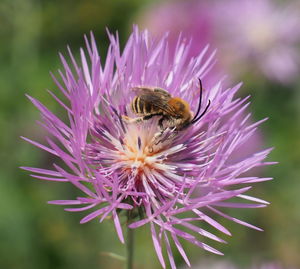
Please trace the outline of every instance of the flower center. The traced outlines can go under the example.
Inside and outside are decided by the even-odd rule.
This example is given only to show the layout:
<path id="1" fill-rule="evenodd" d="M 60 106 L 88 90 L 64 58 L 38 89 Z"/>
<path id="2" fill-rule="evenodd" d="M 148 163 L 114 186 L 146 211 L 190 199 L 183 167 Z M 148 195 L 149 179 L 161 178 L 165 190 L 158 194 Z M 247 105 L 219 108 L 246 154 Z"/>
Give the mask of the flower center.
<path id="1" fill-rule="evenodd" d="M 128 130 L 124 138 L 122 150 L 118 151 L 119 156 L 116 161 L 118 162 L 121 167 L 133 176 L 141 175 L 147 171 L 151 171 L 153 169 L 159 170 L 163 169 L 163 160 L 167 157 L 160 153 L 163 152 L 165 147 L 168 142 L 162 142 L 157 134 L 157 128 L 145 128 L 144 124 L 136 125 L 128 125 Z M 146 127 L 150 127 L 147 124 Z"/>
<path id="2" fill-rule="evenodd" d="M 95 166 L 101 174 L 110 178 L 110 175 L 118 174 L 118 189 L 124 192 L 129 191 L 140 193 L 146 193 L 153 201 L 159 197 L 162 199 L 172 199 L 184 180 L 182 176 L 178 174 L 178 167 L 176 158 L 177 154 L 187 147 L 183 144 L 174 145 L 173 141 L 174 135 L 171 130 L 167 130 L 161 133 L 157 123 L 159 119 L 152 119 L 142 123 L 136 124 L 128 124 L 122 134 L 117 132 L 109 131 L 100 127 L 95 129 L 95 138 L 86 150 L 89 163 Z"/>

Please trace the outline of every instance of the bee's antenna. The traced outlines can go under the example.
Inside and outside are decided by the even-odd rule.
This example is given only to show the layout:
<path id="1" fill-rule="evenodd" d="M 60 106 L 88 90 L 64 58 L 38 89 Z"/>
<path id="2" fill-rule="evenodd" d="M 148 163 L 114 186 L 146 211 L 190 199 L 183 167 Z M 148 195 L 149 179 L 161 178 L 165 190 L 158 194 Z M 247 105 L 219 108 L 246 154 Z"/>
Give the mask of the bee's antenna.
<path id="1" fill-rule="evenodd" d="M 209 99 L 208 104 L 205 109 L 200 115 L 198 118 L 198 115 L 200 112 L 202 104 L 202 98 L 203 88 L 201 79 L 199 77 L 200 90 L 199 103 L 197 111 L 192 121 L 191 122 L 192 124 L 196 122 L 202 118 L 207 111 L 210 105 L 210 101 Z"/>
<path id="2" fill-rule="evenodd" d="M 192 124 L 198 121 L 204 116 L 208 109 L 211 103 L 210 99 L 209 101 L 208 99 L 208 103 L 205 109 L 197 119 L 196 120 L 194 116 L 194 118 L 191 122 Z"/>
<path id="3" fill-rule="evenodd" d="M 199 102 L 198 109 L 192 121 L 194 121 L 196 117 L 197 117 L 199 113 L 201 108 L 202 98 L 202 90 L 203 92 L 202 82 L 200 78 L 199 79 L 200 91 Z"/>

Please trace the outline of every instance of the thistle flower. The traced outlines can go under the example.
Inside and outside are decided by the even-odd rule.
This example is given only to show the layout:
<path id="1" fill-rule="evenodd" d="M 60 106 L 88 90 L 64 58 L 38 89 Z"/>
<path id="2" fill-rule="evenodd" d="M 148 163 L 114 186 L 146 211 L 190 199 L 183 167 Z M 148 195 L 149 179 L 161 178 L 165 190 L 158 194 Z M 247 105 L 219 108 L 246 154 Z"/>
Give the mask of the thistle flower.
<path id="1" fill-rule="evenodd" d="M 65 209 L 69 211 L 82 211 L 91 210 L 81 219 L 82 224 L 97 218 L 101 223 L 108 215 L 112 217 L 120 241 L 125 242 L 120 220 L 123 215 L 129 216 L 131 220 L 128 228 L 135 229 L 149 223 L 155 250 L 162 266 L 166 266 L 162 251 L 164 244 L 172 268 L 176 268 L 171 248 L 171 239 L 186 263 L 190 264 L 179 239 L 183 239 L 203 249 L 221 255 L 219 251 L 200 241 L 200 235 L 222 243 L 226 241 L 199 227 L 202 221 L 225 234 L 230 235 L 229 230 L 208 215 L 214 214 L 257 230 L 262 229 L 230 216 L 223 212 L 222 208 L 255 208 L 267 206 L 268 202 L 245 194 L 252 187 L 248 185 L 270 179 L 242 175 L 252 168 L 269 164 L 263 161 L 272 149 L 266 149 L 239 160 L 232 161 L 231 156 L 237 151 L 243 150 L 243 146 L 254 133 L 257 127 L 263 120 L 253 124 L 248 124 L 249 113 L 241 120 L 240 115 L 244 113 L 248 105 L 248 97 L 233 99 L 241 84 L 229 89 L 222 89 L 222 82 L 203 90 L 202 104 L 212 103 L 201 120 L 180 131 L 168 128 L 163 131 L 159 140 L 153 138 L 160 129 L 158 124 L 159 116 L 138 123 L 128 124 L 123 120 L 123 115 L 133 116 L 129 105 L 134 95 L 132 88 L 142 85 L 160 87 L 167 90 L 173 96 L 178 96 L 190 104 L 191 110 L 195 113 L 198 107 L 200 93 L 197 79 L 205 77 L 213 58 L 203 61 L 207 48 L 195 58 L 188 58 L 190 44 L 179 38 L 174 54 L 169 52 L 166 35 L 160 40 L 154 41 L 147 31 L 140 32 L 135 27 L 122 53 L 119 46 L 118 37 L 108 34 L 111 43 L 104 63 L 98 53 L 96 43 L 92 34 L 90 40 L 86 39 L 87 54 L 81 49 L 81 64 L 77 63 L 69 49 L 71 64 L 61 55 L 64 71 L 59 71 L 62 83 L 53 76 L 55 83 L 65 97 L 66 103 L 50 92 L 54 99 L 65 109 L 68 122 L 64 121 L 49 110 L 36 99 L 28 97 L 41 113 L 42 121 L 38 123 L 52 136 L 46 137 L 47 146 L 24 137 L 25 140 L 57 157 L 64 165 L 53 164 L 53 169 L 25 167 L 35 178 L 52 181 L 69 182 L 82 191 L 83 195 L 72 200 L 55 200 L 48 203 L 75 207 Z M 229 201 L 234 197 L 241 201 Z"/>
<path id="2" fill-rule="evenodd" d="M 151 34 L 160 38 L 168 31 L 168 39 L 170 50 L 173 52 L 176 48 L 179 35 L 187 39 L 192 39 L 189 51 L 189 57 L 197 57 L 208 44 L 212 44 L 214 39 L 214 26 L 212 14 L 210 11 L 210 5 L 203 1 L 192 1 L 178 1 L 166 2 L 154 5 L 152 8 L 146 8 L 145 11 L 140 13 L 138 20 L 142 26 L 150 30 Z M 218 63 L 211 66 L 212 69 L 203 80 L 205 85 L 213 86 L 219 79 L 223 75 L 224 75 Z"/>
<path id="3" fill-rule="evenodd" d="M 257 76 L 264 76 L 271 80 L 287 83 L 293 82 L 297 77 L 300 67 L 299 49 L 300 37 L 298 30 L 300 26 L 300 12 L 299 7 L 292 3 L 279 5 L 270 0 L 254 0 L 206 1 L 188 0 L 186 1 L 174 1 L 153 7 L 140 16 L 142 24 L 158 36 L 163 35 L 166 31 L 170 31 L 170 42 L 176 44 L 173 37 L 182 32 L 187 37 L 194 39 L 191 55 L 196 55 L 203 46 L 210 44 L 219 49 L 218 72 L 229 71 L 231 76 L 238 77 L 252 72 Z"/>
<path id="4" fill-rule="evenodd" d="M 180 1 L 164 2 L 158 5 L 154 5 L 153 8 L 146 8 L 146 12 L 142 12 L 139 19 L 142 25 L 145 25 L 151 32 L 154 36 L 163 36 L 165 32 L 169 32 L 168 36 L 170 44 L 171 50 L 174 51 L 176 47 L 176 43 L 178 39 L 179 34 L 186 38 L 191 38 L 192 36 L 194 42 L 191 45 L 189 52 L 192 57 L 198 56 L 202 49 L 213 40 L 213 21 L 212 12 L 208 12 L 210 8 L 209 2 L 201 1 L 201 2 L 193 0 L 191 1 Z"/>
<path id="5" fill-rule="evenodd" d="M 215 12 L 215 18 L 216 27 L 221 26 L 216 33 L 217 43 L 221 42 L 224 46 L 224 63 L 234 69 L 238 66 L 241 70 L 254 72 L 258 69 L 262 74 L 272 80 L 278 81 L 282 83 L 289 83 L 295 79 L 298 75 L 300 63 L 299 50 L 300 35 L 294 33 L 297 33 L 300 25 L 300 9 L 294 4 L 290 3 L 283 6 L 276 4 L 270 0 L 264 0 L 244 1 L 232 0 L 216 5 Z"/>

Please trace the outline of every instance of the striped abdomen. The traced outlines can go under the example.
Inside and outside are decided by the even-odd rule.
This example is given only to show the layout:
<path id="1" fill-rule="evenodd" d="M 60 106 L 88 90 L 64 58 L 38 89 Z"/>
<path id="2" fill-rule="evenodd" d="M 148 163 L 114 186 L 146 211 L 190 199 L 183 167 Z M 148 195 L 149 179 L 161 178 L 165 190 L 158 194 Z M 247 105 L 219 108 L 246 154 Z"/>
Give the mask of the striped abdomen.
<path id="1" fill-rule="evenodd" d="M 135 96 L 131 103 L 131 108 L 134 113 L 140 115 L 150 115 L 154 113 L 158 113 L 162 111 L 150 102 L 145 101 L 145 100 L 140 98 L 140 96 Z"/>

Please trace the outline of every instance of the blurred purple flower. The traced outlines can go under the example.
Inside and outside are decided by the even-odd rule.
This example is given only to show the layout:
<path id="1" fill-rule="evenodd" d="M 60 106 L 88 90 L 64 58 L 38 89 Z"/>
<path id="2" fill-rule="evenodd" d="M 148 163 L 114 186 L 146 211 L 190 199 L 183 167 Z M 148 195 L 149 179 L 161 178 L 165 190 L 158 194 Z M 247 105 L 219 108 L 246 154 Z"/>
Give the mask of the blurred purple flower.
<path id="1" fill-rule="evenodd" d="M 213 37 L 213 27 L 214 27 L 212 14 L 209 9 L 210 4 L 202 1 L 203 2 L 192 0 L 194 1 L 177 1 L 165 2 L 161 4 L 157 4 L 141 13 L 139 18 L 140 24 L 150 31 L 153 35 L 160 38 L 168 31 L 168 40 L 170 49 L 172 52 L 176 49 L 178 37 L 180 35 L 187 40 L 193 39 L 192 40 L 188 54 L 189 57 L 195 57 L 199 55 L 203 49 L 212 43 Z M 203 80 L 205 84 L 211 86 L 217 82 L 221 76 L 221 71 L 218 64 L 214 64 L 209 68 L 213 68 Z"/>
<path id="2" fill-rule="evenodd" d="M 62 200 L 50 201 L 51 204 L 81 206 L 73 208 L 66 208 L 67 211 L 82 211 L 95 209 L 82 219 L 81 224 L 97 218 L 102 222 L 107 216 L 112 216 L 120 241 L 125 242 L 120 222 L 120 216 L 128 214 L 137 218 L 128 226 L 133 229 L 149 223 L 155 250 L 164 269 L 165 263 L 162 252 L 162 245 L 165 244 L 171 267 L 176 268 L 170 244 L 170 238 L 188 265 L 190 264 L 179 239 L 184 239 L 208 251 L 218 254 L 223 253 L 198 240 L 200 235 L 219 242 L 225 241 L 198 226 L 200 222 L 205 222 L 225 234 L 231 235 L 226 228 L 210 216 L 214 214 L 257 230 L 261 229 L 224 213 L 221 208 L 258 208 L 268 205 L 266 201 L 244 194 L 250 189 L 249 185 L 271 179 L 252 176 L 244 176 L 250 169 L 269 164 L 263 161 L 272 149 L 262 150 L 237 161 L 230 158 L 238 151 L 242 151 L 248 140 L 255 132 L 258 125 L 266 119 L 253 124 L 248 124 L 249 114 L 244 114 L 249 102 L 248 97 L 233 99 L 241 84 L 224 90 L 221 82 L 203 91 L 203 104 L 212 103 L 208 111 L 199 122 L 178 133 L 171 130 L 165 130 L 160 141 L 153 142 L 153 137 L 159 130 L 157 118 L 134 124 L 126 124 L 122 119 L 122 115 L 130 115 L 130 103 L 133 96 L 132 88 L 139 85 L 157 86 L 166 89 L 174 96 L 179 96 L 189 103 L 192 111 L 196 111 L 198 106 L 199 92 L 198 78 L 204 77 L 212 61 L 210 56 L 207 61 L 202 61 L 207 49 L 193 59 L 188 57 L 190 45 L 179 38 L 174 53 L 169 53 L 166 35 L 160 40 L 154 41 L 147 31 L 140 32 L 135 28 L 121 54 L 118 38 L 109 33 L 110 44 L 105 62 L 100 59 L 93 34 L 90 41 L 86 38 L 87 54 L 81 49 L 81 64 L 76 62 L 70 50 L 71 66 L 61 55 L 64 71 L 59 71 L 63 84 L 53 76 L 54 81 L 68 102 L 64 102 L 51 92 L 54 99 L 66 110 L 67 124 L 34 98 L 28 97 L 41 112 L 42 122 L 38 123 L 48 131 L 51 137 L 46 137 L 48 145 L 44 145 L 26 138 L 32 144 L 52 154 L 64 162 L 64 166 L 55 164 L 52 170 L 28 167 L 22 168 L 33 173 L 32 177 L 53 181 L 69 182 L 82 191 L 84 195 L 73 200 Z M 240 200 L 230 201 L 234 197 Z"/>
<path id="3" fill-rule="evenodd" d="M 141 15 L 141 23 L 156 35 L 163 35 L 166 31 L 170 31 L 170 42 L 174 43 L 174 36 L 181 32 L 186 37 L 194 39 L 190 56 L 196 55 L 207 43 L 219 49 L 219 61 L 215 68 L 220 73 L 223 69 L 236 77 L 251 72 L 258 76 L 262 74 L 272 80 L 289 83 L 298 77 L 300 63 L 299 50 L 300 36 L 299 32 L 300 24 L 300 9 L 296 4 L 278 4 L 270 0 L 252 0 L 206 1 L 189 0 L 185 1 L 173 1 L 159 6 L 155 6 Z"/>
<path id="4" fill-rule="evenodd" d="M 147 12 L 141 15 L 141 23 L 145 25 L 154 35 L 162 37 L 167 32 L 169 32 L 168 38 L 170 43 L 170 47 L 173 52 L 175 49 L 179 34 L 188 39 L 192 37 L 194 42 L 191 44 L 191 48 L 188 54 L 193 57 L 197 56 L 201 51 L 204 48 L 210 43 L 213 37 L 213 22 L 211 12 L 207 12 L 209 9 L 209 4 L 204 2 L 194 1 L 174 1 L 165 3 L 158 5 L 151 9 L 146 9 Z"/>
<path id="5" fill-rule="evenodd" d="M 217 43 L 222 44 L 224 60 L 227 67 L 232 65 L 232 70 L 239 68 L 244 68 L 243 72 L 257 72 L 257 69 L 271 80 L 276 80 L 285 83 L 289 83 L 298 76 L 300 63 L 299 50 L 299 46 L 300 36 L 299 32 L 300 22 L 300 12 L 296 5 L 288 4 L 276 4 L 275 1 L 267 0 L 246 0 L 242 1 L 236 0 L 231 0 L 224 2 L 218 2 L 214 9 L 215 15 L 216 33 Z"/>

